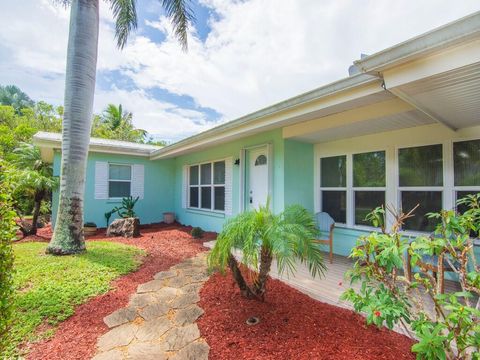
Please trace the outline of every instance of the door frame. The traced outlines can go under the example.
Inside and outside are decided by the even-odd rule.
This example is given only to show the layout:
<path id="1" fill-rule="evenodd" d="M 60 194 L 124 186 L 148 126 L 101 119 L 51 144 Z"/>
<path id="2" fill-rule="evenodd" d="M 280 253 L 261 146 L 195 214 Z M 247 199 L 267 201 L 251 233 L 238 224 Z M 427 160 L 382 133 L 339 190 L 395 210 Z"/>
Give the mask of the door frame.
<path id="1" fill-rule="evenodd" d="M 261 143 L 263 144 L 252 145 L 254 146 L 245 147 L 240 150 L 240 187 L 239 196 L 240 212 L 244 212 L 249 209 L 248 202 L 246 195 L 248 191 L 247 187 L 249 183 L 247 167 L 250 163 L 249 154 L 252 150 L 254 150 L 265 147 L 267 151 L 267 160 L 268 182 L 268 186 L 267 195 L 270 199 L 270 208 L 274 209 L 273 186 L 273 143 Z"/>

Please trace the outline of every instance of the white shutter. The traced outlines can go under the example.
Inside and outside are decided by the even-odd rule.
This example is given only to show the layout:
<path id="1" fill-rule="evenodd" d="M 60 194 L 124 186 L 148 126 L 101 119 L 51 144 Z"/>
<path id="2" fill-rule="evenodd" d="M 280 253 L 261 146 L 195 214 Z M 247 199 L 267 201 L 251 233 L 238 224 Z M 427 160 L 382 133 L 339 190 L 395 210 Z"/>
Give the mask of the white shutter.
<path id="1" fill-rule="evenodd" d="M 182 187 L 182 208 L 184 208 L 184 209 L 188 207 L 188 166 L 186 165 L 183 166 Z"/>
<path id="2" fill-rule="evenodd" d="M 232 201 L 233 197 L 232 186 L 232 177 L 233 165 L 232 158 L 227 158 L 229 159 L 225 159 L 225 214 L 228 215 L 232 215 Z"/>
<path id="3" fill-rule="evenodd" d="M 95 164 L 95 184 L 94 199 L 108 199 L 108 174 L 109 168 L 107 162 L 103 162 L 97 161 Z"/>
<path id="4" fill-rule="evenodd" d="M 138 196 L 140 200 L 144 198 L 144 165 L 140 164 L 134 164 L 132 167 L 132 176 L 131 191 L 131 195 L 134 199 Z"/>

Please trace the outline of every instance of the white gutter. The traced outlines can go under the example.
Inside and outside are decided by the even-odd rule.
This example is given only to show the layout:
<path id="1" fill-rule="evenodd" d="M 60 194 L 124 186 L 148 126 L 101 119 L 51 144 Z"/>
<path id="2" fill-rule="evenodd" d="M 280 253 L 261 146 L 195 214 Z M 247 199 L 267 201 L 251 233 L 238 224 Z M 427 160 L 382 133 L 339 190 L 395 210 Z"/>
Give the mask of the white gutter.
<path id="1" fill-rule="evenodd" d="M 127 155 L 140 156 L 149 158 L 152 152 L 161 148 L 158 146 L 115 140 L 95 138 L 90 138 L 89 152 L 94 152 Z M 61 145 L 62 135 L 58 133 L 42 132 L 37 132 L 33 137 L 33 143 L 41 148 L 45 151 L 53 152 L 55 150 L 61 150 Z"/>
<path id="2" fill-rule="evenodd" d="M 359 60 L 353 62 L 362 72 L 374 74 L 381 72 L 387 69 L 435 52 L 447 47 L 451 47 L 470 40 L 480 36 L 480 11 L 479 11 L 418 36 L 401 43 Z"/>

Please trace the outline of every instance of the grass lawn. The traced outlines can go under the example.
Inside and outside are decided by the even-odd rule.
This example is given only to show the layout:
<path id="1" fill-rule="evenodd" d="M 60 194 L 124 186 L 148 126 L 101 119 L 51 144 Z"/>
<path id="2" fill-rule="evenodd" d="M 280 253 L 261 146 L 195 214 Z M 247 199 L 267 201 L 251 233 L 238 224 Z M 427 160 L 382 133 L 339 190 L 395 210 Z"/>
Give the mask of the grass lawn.
<path id="1" fill-rule="evenodd" d="M 22 343 L 36 340 L 53 334 L 55 325 L 64 320 L 73 314 L 75 306 L 84 303 L 91 297 L 107 292 L 110 288 L 110 282 L 121 275 L 129 273 L 138 268 L 144 255 L 144 251 L 135 247 L 117 243 L 107 242 L 91 242 L 87 244 L 87 252 L 80 255 L 59 257 L 45 254 L 46 243 L 33 242 L 14 244 L 15 266 L 14 282 L 16 290 L 14 305 L 14 321 L 10 332 L 12 336 L 10 346 L 6 353 L 7 358 L 17 356 L 18 346 Z M 35 331 L 40 325 L 51 330 L 41 332 Z"/>

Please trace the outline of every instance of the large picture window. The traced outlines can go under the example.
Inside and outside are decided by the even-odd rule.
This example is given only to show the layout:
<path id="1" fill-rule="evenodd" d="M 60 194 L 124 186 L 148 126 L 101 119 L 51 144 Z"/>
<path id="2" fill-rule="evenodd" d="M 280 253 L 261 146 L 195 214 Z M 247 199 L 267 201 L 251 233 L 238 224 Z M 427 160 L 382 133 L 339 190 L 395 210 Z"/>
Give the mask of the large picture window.
<path id="1" fill-rule="evenodd" d="M 212 162 L 194 165 L 189 166 L 189 188 L 188 192 L 189 198 L 189 207 L 206 210 L 221 211 L 225 211 L 225 161 L 219 161 L 215 162 Z"/>
<path id="2" fill-rule="evenodd" d="M 131 165 L 109 164 L 109 182 L 108 180 L 109 187 L 108 191 L 109 195 L 109 198 L 121 198 L 130 196 L 131 194 L 132 169 Z"/>
<path id="3" fill-rule="evenodd" d="M 353 167 L 353 190 L 354 194 L 353 198 L 354 204 L 354 221 L 355 225 L 371 225 L 371 223 L 365 220 L 366 215 L 376 208 L 385 204 L 386 171 L 385 160 L 385 151 L 370 152 L 357 154 L 352 155 Z"/>
<path id="4" fill-rule="evenodd" d="M 480 192 L 480 140 L 469 140 L 471 141 L 454 142 L 453 147 L 454 175 L 454 183 L 455 201 L 469 195 L 475 194 Z M 456 210 L 462 213 L 467 210 L 465 205 L 459 205 Z"/>
<path id="5" fill-rule="evenodd" d="M 320 160 L 321 176 L 321 187 L 322 211 L 329 213 L 337 223 L 346 223 L 346 188 L 347 184 L 346 177 L 346 155 L 341 156 L 325 157 Z"/>
<path id="6" fill-rule="evenodd" d="M 441 211 L 443 202 L 443 148 L 441 144 L 405 148 L 399 149 L 398 154 L 400 199 L 402 211 L 406 213 L 411 210 L 418 204 L 413 216 L 405 220 L 404 229 L 418 231 L 431 232 L 435 229 L 436 221 L 427 217 L 427 213 Z"/>

